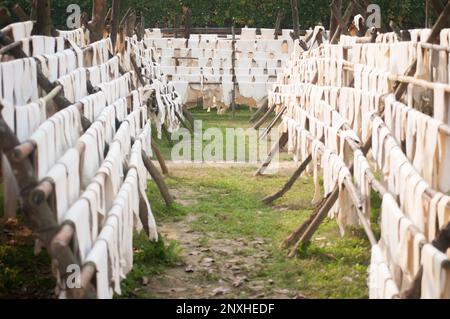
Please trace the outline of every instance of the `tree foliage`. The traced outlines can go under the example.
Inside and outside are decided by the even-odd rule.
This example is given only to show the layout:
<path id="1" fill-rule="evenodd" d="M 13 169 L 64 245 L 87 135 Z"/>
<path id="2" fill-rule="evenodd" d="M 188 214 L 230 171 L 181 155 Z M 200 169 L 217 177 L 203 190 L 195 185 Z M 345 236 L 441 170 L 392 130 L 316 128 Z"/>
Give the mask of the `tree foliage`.
<path id="1" fill-rule="evenodd" d="M 182 25 L 182 4 L 191 8 L 193 26 L 197 27 L 230 26 L 234 20 L 237 26 L 261 27 L 274 28 L 277 13 L 281 11 L 285 14 L 282 27 L 289 29 L 292 25 L 292 20 L 290 6 L 290 0 L 121 0 L 121 8 L 122 14 L 130 7 L 142 12 L 145 18 L 146 27 L 165 26 L 177 26 Z M 396 21 L 402 28 L 413 28 L 424 27 L 425 21 L 425 0 L 404 0 L 400 1 L 380 0 L 376 2 L 382 8 L 382 18 L 387 26 L 390 20 Z M 330 13 L 330 0 L 298 0 L 300 27 L 305 30 L 318 24 L 328 26 Z M 79 4 L 82 10 L 90 14 L 92 9 L 92 0 L 52 0 L 52 14 L 53 22 L 57 28 L 65 29 L 66 21 L 69 14 L 65 11 L 68 5 L 74 3 Z M 26 12 L 30 12 L 30 0 L 2 0 L 0 5 L 10 9 L 14 4 L 19 3 Z M 343 10 L 344 12 L 348 0 L 344 0 Z"/>

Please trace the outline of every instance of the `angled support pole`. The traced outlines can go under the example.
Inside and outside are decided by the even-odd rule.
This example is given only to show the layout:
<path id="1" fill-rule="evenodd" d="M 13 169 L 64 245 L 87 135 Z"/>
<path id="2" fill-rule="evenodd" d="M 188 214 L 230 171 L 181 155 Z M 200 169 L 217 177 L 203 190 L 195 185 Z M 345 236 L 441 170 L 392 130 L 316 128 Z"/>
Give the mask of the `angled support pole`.
<path id="1" fill-rule="evenodd" d="M 254 175 L 257 176 L 262 176 L 272 161 L 273 157 L 277 154 L 279 153 L 280 149 L 284 147 L 287 144 L 288 140 L 288 135 L 287 133 L 283 133 L 279 139 L 274 145 L 268 155 L 266 159 L 261 166 L 256 172 Z"/>

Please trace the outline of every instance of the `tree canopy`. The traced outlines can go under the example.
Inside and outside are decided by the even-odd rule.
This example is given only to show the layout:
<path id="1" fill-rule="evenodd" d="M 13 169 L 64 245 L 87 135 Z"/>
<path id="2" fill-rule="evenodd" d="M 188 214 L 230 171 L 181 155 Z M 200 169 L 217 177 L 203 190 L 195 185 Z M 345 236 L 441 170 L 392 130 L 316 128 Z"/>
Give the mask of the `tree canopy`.
<path id="1" fill-rule="evenodd" d="M 121 0 L 121 10 L 125 12 L 130 7 L 142 12 L 145 18 L 146 27 L 179 26 L 182 22 L 182 6 L 186 4 L 192 11 L 192 23 L 194 27 L 230 26 L 234 18 L 236 26 L 262 27 L 273 28 L 278 12 L 282 11 L 285 15 L 282 24 L 282 28 L 292 28 L 292 22 L 290 0 L 162 0 Z M 382 17 L 387 26 L 391 19 L 403 28 L 423 28 L 425 24 L 425 0 L 404 0 L 400 1 L 378 0 L 377 4 L 381 5 Z M 328 28 L 330 12 L 330 0 L 298 0 L 300 28 L 305 30 L 320 23 Z M 92 0 L 52 0 L 52 17 L 56 28 L 67 29 L 66 20 L 69 14 L 65 11 L 68 5 L 74 3 L 80 4 L 81 10 L 91 14 Z M 0 5 L 9 9 L 18 2 L 26 12 L 30 12 L 30 0 L 2 0 Z M 344 11 L 348 0 L 343 0 Z"/>

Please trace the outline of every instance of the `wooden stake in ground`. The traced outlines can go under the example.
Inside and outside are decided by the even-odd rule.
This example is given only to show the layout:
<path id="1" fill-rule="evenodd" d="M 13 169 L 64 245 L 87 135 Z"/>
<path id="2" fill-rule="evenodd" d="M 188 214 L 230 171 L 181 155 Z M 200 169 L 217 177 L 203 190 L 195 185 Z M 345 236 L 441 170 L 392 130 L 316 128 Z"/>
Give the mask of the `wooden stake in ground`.
<path id="1" fill-rule="evenodd" d="M 279 139 L 275 144 L 265 160 L 259 169 L 255 172 L 254 176 L 259 176 L 263 175 L 265 171 L 272 161 L 273 158 L 279 151 L 282 148 L 287 144 L 288 140 L 288 135 L 287 133 L 283 133 Z"/>
<path id="2" fill-rule="evenodd" d="M 300 228 L 305 230 L 301 233 L 297 234 L 297 237 L 299 234 L 298 240 L 290 252 L 288 256 L 291 258 L 295 256 L 301 244 L 308 243 L 323 221 L 327 217 L 328 213 L 334 205 L 338 198 L 339 191 L 337 186 L 318 207 L 312 214 L 312 219 L 309 223 L 304 225 Z"/>
<path id="3" fill-rule="evenodd" d="M 266 138 L 272 129 L 281 118 L 283 116 L 287 109 L 287 106 L 284 106 L 272 121 L 262 134 L 261 133 L 260 139 Z"/>
<path id="4" fill-rule="evenodd" d="M 253 127 L 256 131 L 257 130 L 268 120 L 271 115 L 275 110 L 276 109 L 276 105 L 272 105 L 269 109 L 268 107 L 267 110 L 265 114 L 257 121 Z"/>
<path id="5" fill-rule="evenodd" d="M 342 1 L 340 0 L 333 0 L 330 6 L 331 8 L 331 13 L 329 31 L 329 38 L 332 39 L 337 27 L 338 21 L 337 17 L 336 16 L 335 11 L 333 8 L 334 5 L 337 9 L 338 7 L 338 13 L 340 13 L 342 8 Z"/>
<path id="6" fill-rule="evenodd" d="M 295 243 L 295 247 L 291 251 L 289 255 L 291 257 L 295 256 L 300 245 L 306 243 L 310 241 L 312 237 L 328 214 L 328 213 L 337 201 L 339 193 L 339 189 L 337 186 L 316 208 L 312 214 L 309 220 L 304 223 L 290 236 L 284 241 L 284 245 L 291 245 Z M 371 147 L 371 138 L 366 142 L 361 149 L 363 154 L 367 154 Z M 374 240 L 373 233 L 368 232 L 368 236 L 372 243 Z M 353 165 L 351 165 L 349 169 L 351 173 L 353 171 Z M 356 202 L 363 203 L 359 199 L 355 199 Z M 361 207 L 357 207 L 357 209 L 363 208 L 361 204 Z M 367 225 L 364 225 L 367 232 Z M 351 194 L 354 191 L 349 190 Z"/>
<path id="7" fill-rule="evenodd" d="M 169 175 L 169 171 L 166 165 L 165 160 L 160 150 L 152 138 L 151 146 L 154 153 L 160 165 L 162 173 L 165 175 Z"/>
<path id="8" fill-rule="evenodd" d="M 186 119 L 187 119 L 190 124 L 193 129 L 194 127 L 194 119 L 190 111 L 185 107 L 183 107 L 183 114 Z"/>
<path id="9" fill-rule="evenodd" d="M 265 114 L 265 113 L 268 109 L 268 99 L 269 98 L 265 97 L 260 104 L 259 108 L 257 110 L 251 117 L 249 121 L 249 123 L 253 123 L 257 120 L 263 115 Z"/>
<path id="10" fill-rule="evenodd" d="M 329 198 L 333 194 L 329 194 L 329 195 L 321 200 L 316 207 L 313 212 L 307 220 L 290 235 L 284 240 L 281 246 L 281 248 L 286 248 L 296 244 L 300 239 L 317 216 L 318 214 L 323 208 Z"/>
<path id="11" fill-rule="evenodd" d="M 312 156 L 310 154 L 307 158 L 299 167 L 294 173 L 285 185 L 277 192 L 271 195 L 264 198 L 263 201 L 266 204 L 270 204 L 281 197 L 289 191 L 292 187 L 296 181 L 302 174 L 306 169 L 309 164 L 312 160 Z"/>
<path id="12" fill-rule="evenodd" d="M 164 179 L 152 162 L 146 155 L 144 151 L 142 153 L 143 160 L 146 168 L 157 185 L 164 200 L 167 206 L 171 206 L 174 202 L 174 201 L 164 180 Z"/>

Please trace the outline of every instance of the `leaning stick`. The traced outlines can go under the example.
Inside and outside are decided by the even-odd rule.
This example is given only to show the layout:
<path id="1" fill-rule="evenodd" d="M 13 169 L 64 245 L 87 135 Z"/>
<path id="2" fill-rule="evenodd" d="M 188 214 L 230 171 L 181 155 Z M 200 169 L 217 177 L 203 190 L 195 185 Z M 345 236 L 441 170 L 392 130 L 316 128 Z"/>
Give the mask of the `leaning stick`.
<path id="1" fill-rule="evenodd" d="M 272 121 L 269 125 L 263 132 L 260 137 L 260 139 L 264 139 L 270 132 L 272 129 L 283 115 L 287 109 L 287 106 L 284 106 Z"/>
<path id="2" fill-rule="evenodd" d="M 281 197 L 289 191 L 292 187 L 296 181 L 302 174 L 306 169 L 309 164 L 312 160 L 312 156 L 310 154 L 302 163 L 285 185 L 278 191 L 275 193 L 264 198 L 263 201 L 266 204 L 270 204 Z"/>
<path id="3" fill-rule="evenodd" d="M 269 153 L 266 159 L 258 170 L 256 171 L 255 176 L 259 176 L 263 175 L 265 171 L 270 164 L 274 156 L 278 153 L 281 148 L 285 146 L 288 141 L 288 135 L 287 133 L 283 133 L 279 139 L 275 144 L 272 149 Z"/>
<path id="4" fill-rule="evenodd" d="M 249 123 L 254 123 L 257 119 L 261 117 L 261 115 L 264 115 L 268 108 L 268 98 L 266 97 L 263 102 L 261 106 L 257 110 L 251 117 L 249 121 Z"/>
<path id="5" fill-rule="evenodd" d="M 263 116 L 262 116 L 254 126 L 253 128 L 257 130 L 266 122 L 272 113 L 274 110 L 275 112 L 276 105 L 272 105 L 270 108 L 269 107 Z"/>
<path id="6" fill-rule="evenodd" d="M 145 152 L 142 152 L 143 161 L 146 168 L 150 174 L 157 185 L 162 196 L 167 206 L 173 205 L 174 201 L 164 180 L 164 179 L 157 169 L 154 165 L 152 161 L 146 156 Z"/>
<path id="7" fill-rule="evenodd" d="M 159 163 L 163 174 L 165 175 L 169 174 L 169 172 L 165 162 L 165 160 L 160 150 L 152 138 L 151 146 Z"/>

